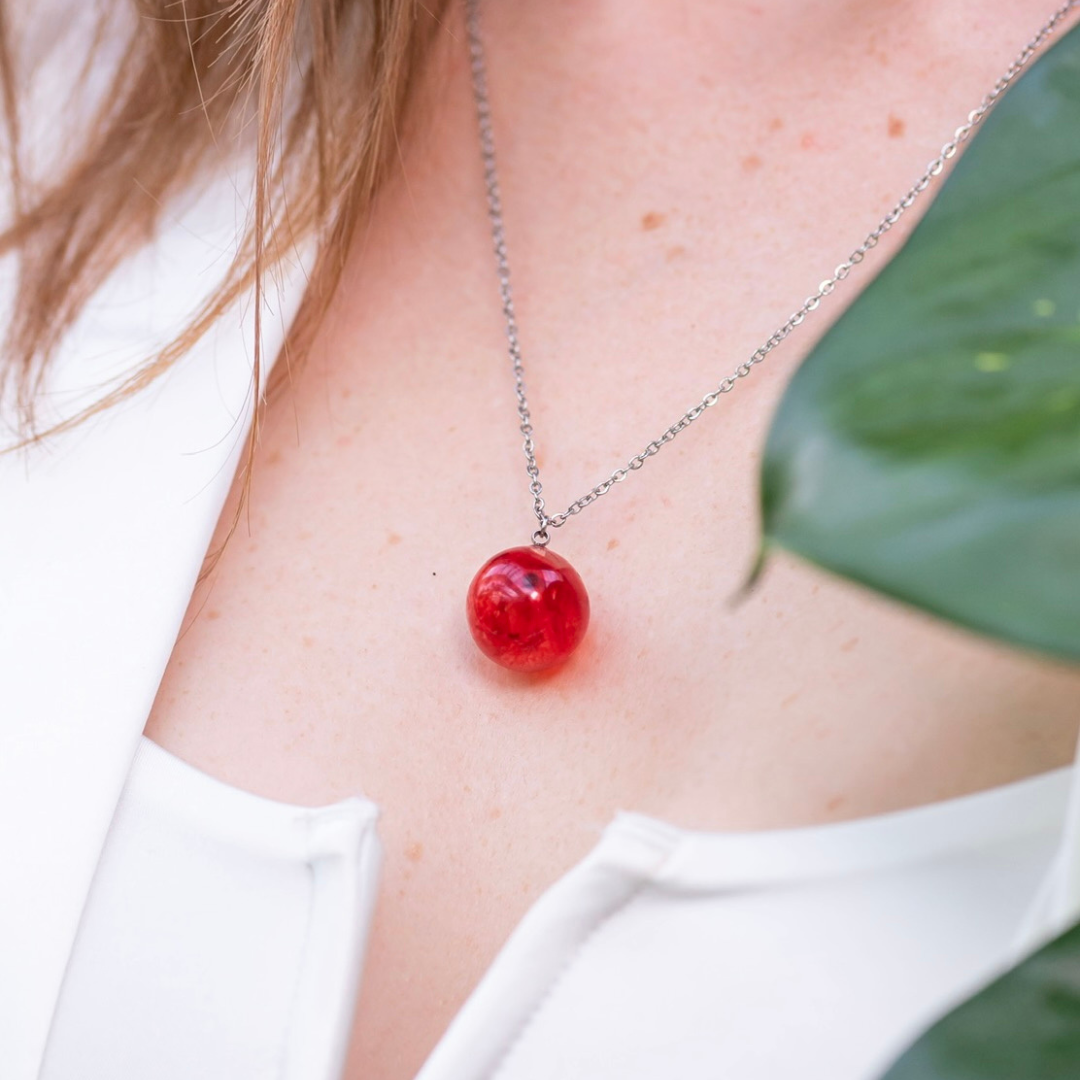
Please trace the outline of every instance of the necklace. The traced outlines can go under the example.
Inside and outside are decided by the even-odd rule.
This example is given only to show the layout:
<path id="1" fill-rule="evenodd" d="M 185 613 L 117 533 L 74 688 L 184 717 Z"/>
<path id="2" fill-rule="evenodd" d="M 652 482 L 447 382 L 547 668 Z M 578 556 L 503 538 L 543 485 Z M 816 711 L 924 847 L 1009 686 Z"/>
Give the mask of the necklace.
<path id="1" fill-rule="evenodd" d="M 865 239 L 802 304 L 749 358 L 633 458 L 559 513 L 549 514 L 543 497 L 512 292 L 479 13 L 479 0 L 464 0 L 472 82 L 488 208 L 507 341 L 534 516 L 538 522 L 529 546 L 511 548 L 490 558 L 474 576 L 468 592 L 466 610 L 470 632 L 483 653 L 498 664 L 517 671 L 539 671 L 564 662 L 583 640 L 589 621 L 589 598 L 580 576 L 567 561 L 548 549 L 551 529 L 559 528 L 631 475 L 728 393 L 776 348 L 844 281 L 937 177 L 1040 48 L 1080 1 L 1072 0 L 1062 5 L 1035 35 L 905 195 Z"/>

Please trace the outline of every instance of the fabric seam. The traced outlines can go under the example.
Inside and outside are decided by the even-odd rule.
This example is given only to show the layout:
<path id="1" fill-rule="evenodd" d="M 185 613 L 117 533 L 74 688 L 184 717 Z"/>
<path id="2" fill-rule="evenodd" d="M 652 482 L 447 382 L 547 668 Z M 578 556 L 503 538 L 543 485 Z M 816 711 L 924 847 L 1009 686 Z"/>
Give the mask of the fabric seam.
<path id="1" fill-rule="evenodd" d="M 647 886 L 655 885 L 655 877 L 640 879 L 632 891 L 597 923 L 581 941 L 526 1016 L 522 1019 L 514 1036 L 510 1040 L 489 1073 L 490 1080 L 498 1080 L 517 1050 L 573 970 L 579 963 L 599 935 L 618 917 L 623 914 L 636 901 L 640 899 Z M 662 874 L 683 845 L 679 842 L 652 873 L 656 875 Z"/>

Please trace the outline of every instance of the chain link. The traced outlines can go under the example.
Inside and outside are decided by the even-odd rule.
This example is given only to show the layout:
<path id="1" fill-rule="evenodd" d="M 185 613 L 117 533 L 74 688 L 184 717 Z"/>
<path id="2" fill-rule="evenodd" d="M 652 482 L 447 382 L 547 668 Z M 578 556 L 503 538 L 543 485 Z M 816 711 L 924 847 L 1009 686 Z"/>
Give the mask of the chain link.
<path id="1" fill-rule="evenodd" d="M 514 308 L 483 45 L 480 31 L 479 0 L 465 0 L 471 72 L 489 214 L 510 361 L 533 509 L 538 525 L 531 542 L 542 547 L 550 541 L 549 529 L 558 528 L 640 468 L 730 391 L 775 349 L 842 283 L 943 171 L 999 99 L 1070 12 L 1080 5 L 1080 0 L 1067 0 L 1032 38 L 978 106 L 972 111 L 915 183 L 858 246 L 776 331 L 728 376 L 640 452 L 560 513 L 547 514 L 537 461 L 533 426 L 527 397 L 518 326 Z"/>

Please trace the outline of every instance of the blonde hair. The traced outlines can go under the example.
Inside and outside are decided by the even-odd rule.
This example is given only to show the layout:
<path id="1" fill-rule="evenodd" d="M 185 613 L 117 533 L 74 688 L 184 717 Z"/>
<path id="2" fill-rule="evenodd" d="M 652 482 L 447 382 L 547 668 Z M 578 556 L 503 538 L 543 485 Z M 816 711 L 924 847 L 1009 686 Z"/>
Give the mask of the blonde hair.
<path id="1" fill-rule="evenodd" d="M 0 0 L 0 103 L 7 132 L 13 219 L 0 235 L 0 254 L 18 254 L 19 268 L 12 315 L 0 368 L 0 395 L 14 394 L 27 442 L 72 426 L 144 388 L 177 361 L 241 293 L 254 288 L 256 313 L 262 309 L 262 279 L 300 238 L 318 236 L 318 255 L 288 343 L 290 361 L 301 360 L 340 276 L 348 242 L 394 156 L 396 133 L 421 53 L 437 20 L 437 10 L 419 0 L 111 0 L 97 12 L 97 32 L 87 40 L 88 72 L 119 4 L 129 4 L 136 14 L 125 51 L 78 145 L 60 170 L 43 183 L 30 178 L 23 159 L 20 89 L 24 76 L 13 40 L 12 0 Z M 254 216 L 220 285 L 174 342 L 147 360 L 87 409 L 42 433 L 35 430 L 33 404 L 58 341 L 97 288 L 125 255 L 152 237 L 166 205 L 219 162 L 222 146 L 237 147 L 254 158 Z M 256 328 L 255 382 L 260 391 L 261 367 Z M 257 437 L 260 409 L 251 428 L 248 461 Z M 285 373 L 281 364 L 266 389 L 272 392 Z"/>

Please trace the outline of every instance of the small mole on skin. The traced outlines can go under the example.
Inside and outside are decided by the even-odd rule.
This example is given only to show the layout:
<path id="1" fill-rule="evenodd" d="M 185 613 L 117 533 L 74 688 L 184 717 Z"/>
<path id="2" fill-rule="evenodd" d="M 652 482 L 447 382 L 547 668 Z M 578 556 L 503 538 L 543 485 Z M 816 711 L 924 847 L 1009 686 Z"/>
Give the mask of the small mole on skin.
<path id="1" fill-rule="evenodd" d="M 400 543 L 402 539 L 400 535 L 393 532 L 388 534 L 387 543 L 390 546 L 394 546 Z"/>
<path id="2" fill-rule="evenodd" d="M 494 807 L 489 810 L 488 816 L 490 820 L 498 820 L 502 815 L 502 809 L 498 807 Z"/>
<path id="3" fill-rule="evenodd" d="M 418 841 L 414 841 L 407 846 L 405 850 L 405 854 L 407 859 L 412 862 L 417 862 L 423 857 L 423 847 L 422 843 Z"/>
<path id="4" fill-rule="evenodd" d="M 281 451 L 275 450 L 267 456 L 267 465 L 273 465 L 279 463 L 282 459 Z"/>
<path id="5" fill-rule="evenodd" d="M 641 227 L 643 231 L 651 231 L 660 227 L 665 222 L 665 215 L 657 212 L 650 211 L 643 215 L 641 219 Z"/>
<path id="6" fill-rule="evenodd" d="M 221 612 L 218 610 L 214 609 L 210 610 L 206 613 L 206 618 L 209 620 L 215 620 L 220 618 Z"/>
<path id="7" fill-rule="evenodd" d="M 352 396 L 352 392 L 349 388 L 344 388 L 341 393 L 341 398 L 347 399 Z"/>
<path id="8" fill-rule="evenodd" d="M 756 154 L 750 154 L 742 159 L 741 165 L 744 171 L 749 172 L 754 172 L 761 168 L 763 163 L 761 157 Z"/>
<path id="9" fill-rule="evenodd" d="M 845 797 L 841 796 L 835 796 L 826 802 L 826 811 L 833 812 L 840 808 L 846 801 Z"/>
<path id="10" fill-rule="evenodd" d="M 858 637 L 854 637 L 841 645 L 841 651 L 846 652 L 850 652 L 854 650 L 857 645 L 859 640 Z"/>
<path id="11" fill-rule="evenodd" d="M 800 145 L 803 150 L 810 150 L 817 149 L 818 145 L 816 135 L 812 132 L 807 131 L 801 136 Z"/>
<path id="12" fill-rule="evenodd" d="M 302 638 L 302 645 L 306 648 L 311 648 L 314 644 L 314 638 L 305 634 Z"/>
<path id="13" fill-rule="evenodd" d="M 906 128 L 906 122 L 902 119 L 894 115 L 889 115 L 888 122 L 888 134 L 890 138 L 900 138 L 905 134 Z"/>
<path id="14" fill-rule="evenodd" d="M 775 132 L 781 130 L 784 125 L 783 119 L 779 117 L 775 117 L 769 121 L 768 130 L 771 132 Z"/>
<path id="15" fill-rule="evenodd" d="M 607 550 L 609 551 L 613 550 L 619 546 L 619 542 L 617 538 L 612 538 L 607 545 Z"/>

